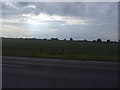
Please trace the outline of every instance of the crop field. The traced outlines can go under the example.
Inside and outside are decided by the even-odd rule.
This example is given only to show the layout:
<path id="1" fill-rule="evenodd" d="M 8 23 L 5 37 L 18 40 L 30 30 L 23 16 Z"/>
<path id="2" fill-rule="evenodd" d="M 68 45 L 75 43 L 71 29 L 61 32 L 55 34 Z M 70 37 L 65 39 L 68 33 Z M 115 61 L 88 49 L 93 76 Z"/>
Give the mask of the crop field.
<path id="1" fill-rule="evenodd" d="M 111 61 L 118 61 L 119 57 L 118 56 L 118 45 L 119 43 L 112 42 L 106 43 L 108 42 L 101 42 L 83 41 L 72 41 L 56 40 L 52 40 L 34 39 L 16 39 L 18 38 L 11 39 L 7 38 L 3 38 L 2 41 L 2 54 L 4 55 L 21 56 L 39 57 L 44 58 L 51 58 L 68 59 L 86 60 L 94 60 Z"/>

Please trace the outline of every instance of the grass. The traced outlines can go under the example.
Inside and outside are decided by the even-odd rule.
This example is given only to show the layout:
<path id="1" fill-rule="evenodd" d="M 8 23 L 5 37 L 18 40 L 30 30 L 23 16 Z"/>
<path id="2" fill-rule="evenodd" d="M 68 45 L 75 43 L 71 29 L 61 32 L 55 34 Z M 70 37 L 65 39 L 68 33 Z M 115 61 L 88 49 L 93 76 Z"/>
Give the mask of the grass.
<path id="1" fill-rule="evenodd" d="M 9 39 L 5 38 L 1 41 L 3 41 L 2 53 L 4 55 L 21 56 L 38 57 L 47 58 L 51 58 L 68 59 L 73 59 L 84 60 L 88 60 L 111 61 L 119 61 L 118 52 L 118 47 L 119 43 L 113 43 L 97 42 L 93 42 L 75 41 L 70 41 L 54 40 L 50 40 L 26 39 Z"/>

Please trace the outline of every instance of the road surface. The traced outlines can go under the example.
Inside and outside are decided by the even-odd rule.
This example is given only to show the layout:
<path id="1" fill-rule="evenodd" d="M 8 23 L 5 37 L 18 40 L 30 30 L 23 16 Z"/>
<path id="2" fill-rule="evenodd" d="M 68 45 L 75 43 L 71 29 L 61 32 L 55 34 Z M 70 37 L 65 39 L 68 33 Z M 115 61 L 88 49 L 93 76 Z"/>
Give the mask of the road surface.
<path id="1" fill-rule="evenodd" d="M 67 60 L 49 59 L 35 58 L 21 57 L 17 57 L 3 56 L 2 59 L 2 88 L 118 88 L 118 63 L 116 62 L 109 62 L 91 61 L 85 61 L 71 60 Z"/>

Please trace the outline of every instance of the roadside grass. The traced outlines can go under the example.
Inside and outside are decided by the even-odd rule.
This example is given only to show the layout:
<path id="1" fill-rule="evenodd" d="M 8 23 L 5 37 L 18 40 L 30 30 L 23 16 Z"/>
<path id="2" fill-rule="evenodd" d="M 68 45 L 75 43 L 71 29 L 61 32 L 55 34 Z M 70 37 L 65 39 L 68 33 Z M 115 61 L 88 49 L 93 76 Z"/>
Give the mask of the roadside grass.
<path id="1" fill-rule="evenodd" d="M 31 40 L 25 39 L 3 39 L 2 51 L 2 55 L 18 56 L 35 57 L 46 58 L 50 58 L 67 59 L 65 60 L 70 59 L 85 60 L 89 60 L 106 61 L 113 61 L 118 62 L 119 60 L 118 51 L 118 47 L 119 43 L 107 43 L 91 42 L 75 41 L 71 41 L 53 40 L 39 40 L 29 39 Z"/>
<path id="2" fill-rule="evenodd" d="M 108 56 L 106 55 L 104 56 L 100 55 L 102 56 L 98 55 L 91 55 L 85 54 L 87 55 L 83 54 L 78 54 L 80 55 L 76 54 L 78 55 L 68 54 L 63 54 L 49 53 L 45 53 L 35 52 L 25 51 L 27 52 L 23 51 L 7 51 L 5 52 L 4 50 L 3 55 L 15 56 L 19 56 L 34 57 L 46 58 L 50 58 L 65 59 L 70 59 L 85 60 L 91 60 L 106 61 L 116 61 L 114 62 L 118 61 L 119 61 L 119 60 L 118 56 Z"/>

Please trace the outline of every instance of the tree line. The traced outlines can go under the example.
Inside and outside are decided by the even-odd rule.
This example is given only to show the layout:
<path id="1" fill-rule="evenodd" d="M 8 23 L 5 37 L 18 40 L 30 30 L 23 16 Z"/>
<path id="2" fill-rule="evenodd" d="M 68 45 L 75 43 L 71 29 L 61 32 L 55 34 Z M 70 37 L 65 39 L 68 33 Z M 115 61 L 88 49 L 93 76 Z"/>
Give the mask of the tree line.
<path id="1" fill-rule="evenodd" d="M 107 43 L 114 42 L 118 42 L 116 41 L 112 41 L 109 39 L 105 40 L 107 41 L 102 41 L 102 39 L 99 39 L 91 41 L 85 40 L 87 39 L 81 40 L 75 40 L 72 38 L 68 39 L 70 40 L 64 39 L 62 40 L 65 41 L 78 41 L 91 42 L 109 42 Z M 32 39 L 33 40 L 60 40 L 57 38 L 53 38 L 49 39 L 45 38 L 43 39 L 31 38 L 21 38 L 23 37 L 19 38 L 8 38 L 2 37 L 2 39 L 17 39 L 28 40 Z M 120 42 L 120 40 L 117 41 Z"/>

